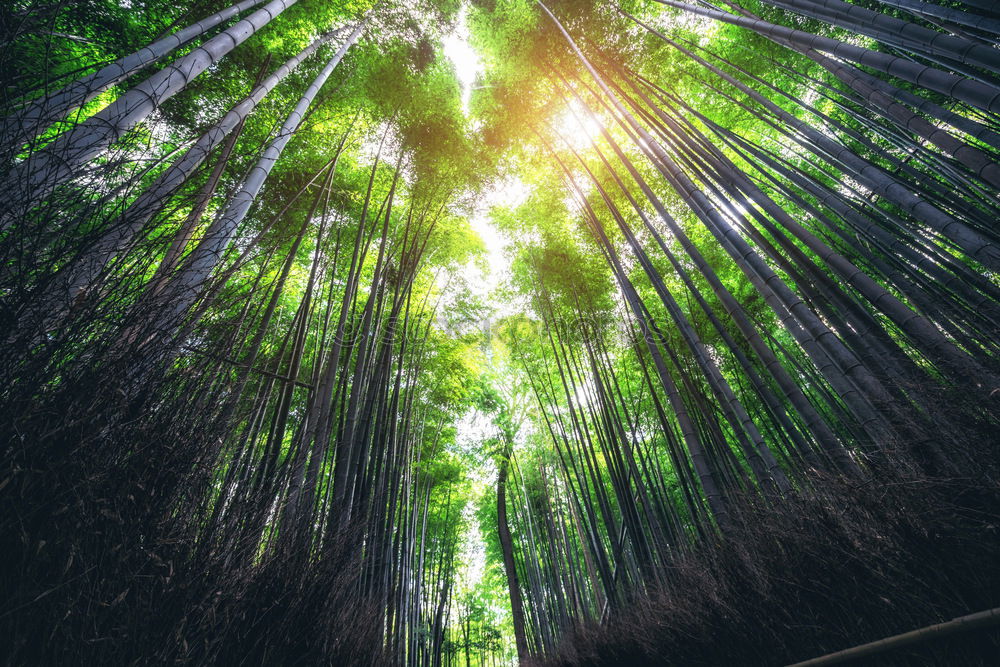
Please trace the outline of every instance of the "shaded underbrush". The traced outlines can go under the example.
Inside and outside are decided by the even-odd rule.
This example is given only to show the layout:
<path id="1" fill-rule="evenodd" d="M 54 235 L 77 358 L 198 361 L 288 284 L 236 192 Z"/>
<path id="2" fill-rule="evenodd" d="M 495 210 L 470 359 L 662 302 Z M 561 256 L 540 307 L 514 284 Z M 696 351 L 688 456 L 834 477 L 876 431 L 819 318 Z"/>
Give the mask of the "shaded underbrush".
<path id="1" fill-rule="evenodd" d="M 993 475 L 984 469 L 975 477 L 940 479 L 898 476 L 890 481 L 846 482 L 842 480 L 818 480 L 819 498 L 799 497 L 773 507 L 745 510 L 741 523 L 722 543 L 704 546 L 675 560 L 669 587 L 631 600 L 628 606 L 614 611 L 608 624 L 576 627 L 561 643 L 558 653 L 537 665 L 781 665 L 807 659 L 1000 605 L 1000 491 Z M 1000 629 L 966 632 L 850 664 L 893 665 L 993 665 L 1000 654 Z"/>

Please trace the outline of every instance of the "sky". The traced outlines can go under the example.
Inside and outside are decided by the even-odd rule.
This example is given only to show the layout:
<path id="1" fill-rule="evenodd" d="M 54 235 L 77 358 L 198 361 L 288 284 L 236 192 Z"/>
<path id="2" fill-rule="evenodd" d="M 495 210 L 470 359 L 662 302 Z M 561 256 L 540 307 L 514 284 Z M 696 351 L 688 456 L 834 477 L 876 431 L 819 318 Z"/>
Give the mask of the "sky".
<path id="1" fill-rule="evenodd" d="M 505 276 L 509 263 L 503 252 L 509 243 L 492 224 L 489 217 L 490 209 L 496 206 L 515 207 L 524 201 L 529 193 L 528 189 L 520 180 L 512 178 L 504 181 L 490 190 L 480 201 L 469 220 L 471 226 L 484 242 L 487 252 L 487 272 L 482 272 L 477 266 L 470 264 L 467 268 L 468 283 L 477 294 L 484 297 L 499 286 Z M 470 35 L 466 19 L 467 10 L 463 7 L 453 32 L 442 39 L 444 53 L 454 65 L 457 77 L 462 87 L 462 97 L 463 111 L 468 115 L 473 88 L 484 68 L 478 54 L 470 42 Z"/>
<path id="2" fill-rule="evenodd" d="M 455 68 L 457 77 L 462 87 L 462 96 L 463 110 L 468 116 L 472 90 L 477 77 L 483 70 L 482 64 L 477 53 L 470 43 L 470 35 L 466 19 L 467 9 L 463 6 L 460 12 L 455 31 L 442 39 L 444 54 L 452 61 Z"/>
<path id="3" fill-rule="evenodd" d="M 484 297 L 497 288 L 505 277 L 509 264 L 504 252 L 509 243 L 492 224 L 489 217 L 490 209 L 496 206 L 514 208 L 523 203 L 531 193 L 529 187 L 516 177 L 508 177 L 486 193 L 469 219 L 471 226 L 484 242 L 487 252 L 487 270 L 485 274 L 472 264 L 467 269 L 467 279 L 474 291 Z M 452 62 L 462 89 L 463 112 L 468 116 L 472 92 L 480 75 L 484 70 L 482 62 L 471 43 L 467 20 L 467 10 L 464 6 L 459 14 L 455 30 L 442 38 L 444 55 Z M 587 116 L 576 102 L 553 120 L 555 127 L 570 143 L 575 150 L 583 149 L 590 145 L 591 139 L 600 136 L 600 128 L 596 121 Z"/>

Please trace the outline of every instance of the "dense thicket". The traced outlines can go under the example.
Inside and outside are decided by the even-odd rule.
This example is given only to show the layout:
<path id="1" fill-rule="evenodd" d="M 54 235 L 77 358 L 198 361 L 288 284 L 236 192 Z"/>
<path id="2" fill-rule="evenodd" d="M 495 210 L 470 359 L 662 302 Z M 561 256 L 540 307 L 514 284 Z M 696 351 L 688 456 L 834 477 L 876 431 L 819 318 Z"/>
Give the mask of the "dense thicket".
<path id="1" fill-rule="evenodd" d="M 1000 322 L 1000 49 L 1000 21 L 981 3 L 793 1 L 715 3 L 524 0 L 384 2 L 301 0 L 173 3 L 96 0 L 84 3 L 18 2 L 2 10 L 4 84 L 0 130 L 0 288 L 2 417 L 0 621 L 8 664 L 497 664 L 783 664 L 998 605 Z M 987 662 L 1000 648 L 990 629 L 888 658 Z M 500 230 L 509 269 L 494 269 L 474 228 Z M 477 71 L 444 53 L 465 30 L 482 61 Z"/>

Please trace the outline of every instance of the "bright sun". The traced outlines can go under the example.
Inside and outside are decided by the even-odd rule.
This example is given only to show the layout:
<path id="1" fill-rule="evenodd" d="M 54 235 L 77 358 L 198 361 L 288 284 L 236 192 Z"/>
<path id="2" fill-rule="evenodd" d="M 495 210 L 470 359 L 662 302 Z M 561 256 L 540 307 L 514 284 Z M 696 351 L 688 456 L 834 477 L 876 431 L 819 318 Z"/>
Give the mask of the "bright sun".
<path id="1" fill-rule="evenodd" d="M 553 123 L 554 128 L 573 149 L 580 150 L 590 147 L 591 143 L 600 139 L 602 125 L 577 99 L 570 101 L 567 105 L 556 117 Z"/>

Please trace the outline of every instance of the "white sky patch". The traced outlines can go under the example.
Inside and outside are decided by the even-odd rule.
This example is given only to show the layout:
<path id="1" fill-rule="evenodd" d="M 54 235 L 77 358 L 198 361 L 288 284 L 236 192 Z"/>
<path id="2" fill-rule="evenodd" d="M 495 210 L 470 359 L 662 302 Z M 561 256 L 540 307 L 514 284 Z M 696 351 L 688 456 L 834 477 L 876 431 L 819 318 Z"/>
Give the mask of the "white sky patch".
<path id="1" fill-rule="evenodd" d="M 464 509 L 463 516 L 466 526 L 464 533 L 460 541 L 461 557 L 459 561 L 458 575 L 456 578 L 459 583 L 459 590 L 472 590 L 483 578 L 486 565 L 485 542 L 480 531 L 473 503 L 468 503 Z"/>
<path id="2" fill-rule="evenodd" d="M 497 288 L 505 277 L 509 269 L 509 261 L 504 252 L 509 243 L 490 222 L 490 209 L 495 206 L 517 207 L 526 200 L 531 190 L 517 178 L 509 178 L 491 189 L 480 201 L 469 219 L 470 225 L 483 241 L 486 248 L 486 270 L 470 262 L 464 269 L 467 282 L 475 292 L 485 296 Z M 458 16 L 454 31 L 442 38 L 443 53 L 454 65 L 456 76 L 462 88 L 462 107 L 465 115 L 469 116 L 472 91 L 484 67 L 479 55 L 470 43 L 470 33 L 467 21 L 467 6 L 463 4 Z"/>
<path id="3" fill-rule="evenodd" d="M 467 10 L 463 4 L 457 21 L 455 31 L 442 39 L 444 53 L 452 62 L 455 68 L 457 77 L 462 87 L 462 106 L 464 114 L 468 117 L 470 110 L 471 93 L 479 74 L 483 71 L 483 67 L 476 51 L 472 47 L 469 40 L 470 36 L 466 18 Z"/>
<path id="4" fill-rule="evenodd" d="M 710 41 L 718 31 L 721 23 L 711 18 L 684 11 L 678 12 L 665 9 L 660 15 L 645 20 L 646 23 L 669 35 L 669 31 L 675 28 L 684 28 L 690 33 L 698 35 L 697 43 L 703 45 Z"/>
<path id="5" fill-rule="evenodd" d="M 486 248 L 486 271 L 472 262 L 465 267 L 466 277 L 470 286 L 476 293 L 485 296 L 497 288 L 506 277 L 511 263 L 504 252 L 511 243 L 493 226 L 490 216 L 490 211 L 495 205 L 513 209 L 527 201 L 531 189 L 517 178 L 508 178 L 491 189 L 480 202 L 469 219 L 470 225 L 483 241 Z"/>
<path id="6" fill-rule="evenodd" d="M 572 99 L 567 106 L 555 119 L 554 126 L 557 131 L 570 145 L 574 149 L 579 151 L 590 147 L 592 142 L 596 142 L 601 136 L 601 125 L 580 103 L 577 99 Z"/>
<path id="7" fill-rule="evenodd" d="M 390 128 L 388 135 L 385 135 L 386 129 L 386 123 L 381 123 L 368 130 L 366 134 L 361 138 L 358 160 L 361 166 L 371 166 L 378 155 L 381 164 L 394 165 L 397 161 L 399 155 L 400 145 L 399 140 L 394 130 Z M 385 138 L 383 143 L 384 134 Z"/>

